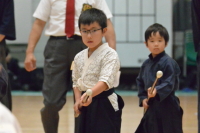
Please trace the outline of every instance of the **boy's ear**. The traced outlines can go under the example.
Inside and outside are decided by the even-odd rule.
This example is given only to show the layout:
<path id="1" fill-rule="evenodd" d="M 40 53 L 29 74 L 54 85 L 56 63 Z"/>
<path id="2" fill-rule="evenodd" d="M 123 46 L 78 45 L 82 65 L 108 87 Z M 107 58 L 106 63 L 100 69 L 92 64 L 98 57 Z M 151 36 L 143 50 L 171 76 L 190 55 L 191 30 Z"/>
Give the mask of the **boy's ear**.
<path id="1" fill-rule="evenodd" d="M 103 28 L 103 34 L 105 34 L 107 30 L 107 26 L 106 28 Z"/>
<path id="2" fill-rule="evenodd" d="M 147 42 L 144 42 L 144 43 L 146 46 L 147 48 L 148 46 Z"/>

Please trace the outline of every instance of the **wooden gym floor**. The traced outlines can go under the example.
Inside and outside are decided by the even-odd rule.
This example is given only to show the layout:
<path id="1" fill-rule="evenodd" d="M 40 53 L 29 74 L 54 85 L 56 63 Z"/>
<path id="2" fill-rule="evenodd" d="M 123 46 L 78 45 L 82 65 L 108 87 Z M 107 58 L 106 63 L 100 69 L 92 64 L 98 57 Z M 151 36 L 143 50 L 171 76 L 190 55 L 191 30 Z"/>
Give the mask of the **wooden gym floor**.
<path id="1" fill-rule="evenodd" d="M 15 115 L 19 122 L 21 126 L 23 133 L 44 133 L 40 117 L 40 110 L 43 106 L 43 98 L 41 92 L 25 92 L 15 91 L 17 92 L 12 92 L 13 104 L 13 114 Z M 133 91 L 116 91 L 123 97 L 125 104 L 125 106 L 123 111 L 122 120 L 122 124 L 121 133 L 133 133 L 137 127 L 142 117 L 143 113 L 143 108 L 138 107 L 138 103 L 137 92 Z M 184 111 L 183 120 L 183 127 L 184 133 L 197 133 L 197 93 L 195 92 L 188 92 L 190 93 L 182 92 L 177 92 L 176 94 L 180 99 L 181 105 Z M 60 114 L 59 133 L 73 133 L 74 125 L 73 103 L 73 99 L 72 92 L 67 93 L 67 102 L 63 108 L 60 112 Z"/>

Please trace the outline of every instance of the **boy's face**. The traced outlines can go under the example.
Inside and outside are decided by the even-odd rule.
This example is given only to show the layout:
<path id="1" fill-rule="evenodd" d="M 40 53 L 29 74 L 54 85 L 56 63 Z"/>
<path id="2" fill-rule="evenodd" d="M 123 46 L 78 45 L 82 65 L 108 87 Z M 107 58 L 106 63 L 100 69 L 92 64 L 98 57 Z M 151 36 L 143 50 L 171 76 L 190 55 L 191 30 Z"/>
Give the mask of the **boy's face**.
<path id="1" fill-rule="evenodd" d="M 102 32 L 102 29 L 98 23 L 97 22 L 93 22 L 95 23 L 91 23 L 90 25 L 85 25 L 81 24 L 80 27 L 80 32 L 82 36 L 83 43 L 88 47 L 89 47 L 89 49 L 93 51 L 97 49 L 102 43 L 102 38 L 105 34 L 105 33 L 107 30 L 107 28 L 104 28 Z"/>
<path id="2" fill-rule="evenodd" d="M 145 41 L 146 46 L 152 54 L 153 57 L 155 57 L 159 54 L 164 51 L 164 50 L 167 45 L 167 44 L 164 39 L 164 38 L 160 36 L 159 32 L 156 32 L 154 35 L 153 32 L 149 38 L 148 39 L 146 43 Z"/>

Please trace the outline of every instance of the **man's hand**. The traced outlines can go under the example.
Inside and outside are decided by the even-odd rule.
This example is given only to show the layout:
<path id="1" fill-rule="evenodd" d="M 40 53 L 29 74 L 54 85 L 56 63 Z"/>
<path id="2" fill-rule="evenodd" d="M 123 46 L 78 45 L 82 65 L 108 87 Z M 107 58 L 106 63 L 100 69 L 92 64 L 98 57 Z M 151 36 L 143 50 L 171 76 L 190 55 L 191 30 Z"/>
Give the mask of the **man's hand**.
<path id="1" fill-rule="evenodd" d="M 1 34 L 0 35 L 0 43 L 5 37 L 5 35 Z"/>
<path id="2" fill-rule="evenodd" d="M 25 68 L 28 72 L 32 71 L 36 69 L 36 59 L 34 55 L 35 54 L 30 53 L 28 54 L 27 54 L 24 62 Z"/>

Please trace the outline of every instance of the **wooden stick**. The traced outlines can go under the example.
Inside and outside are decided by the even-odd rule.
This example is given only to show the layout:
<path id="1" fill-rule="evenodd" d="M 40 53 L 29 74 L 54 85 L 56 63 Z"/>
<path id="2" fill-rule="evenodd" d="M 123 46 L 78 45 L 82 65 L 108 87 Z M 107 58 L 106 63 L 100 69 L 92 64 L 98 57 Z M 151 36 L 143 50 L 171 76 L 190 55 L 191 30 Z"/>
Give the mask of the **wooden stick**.
<path id="1" fill-rule="evenodd" d="M 159 78 L 161 78 L 163 74 L 162 71 L 157 71 L 156 76 L 156 78 L 151 88 L 150 93 L 152 94 L 154 90 L 156 84 Z"/>
<path id="2" fill-rule="evenodd" d="M 152 94 L 155 88 L 156 82 L 157 84 L 158 79 L 162 77 L 163 73 L 162 71 L 157 71 L 156 76 L 156 78 L 150 90 L 150 94 Z M 147 109 L 144 108 L 144 113 L 145 113 Z M 148 104 L 149 98 L 148 96 L 147 102 Z"/>

